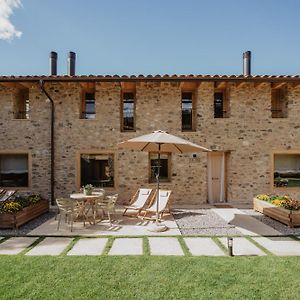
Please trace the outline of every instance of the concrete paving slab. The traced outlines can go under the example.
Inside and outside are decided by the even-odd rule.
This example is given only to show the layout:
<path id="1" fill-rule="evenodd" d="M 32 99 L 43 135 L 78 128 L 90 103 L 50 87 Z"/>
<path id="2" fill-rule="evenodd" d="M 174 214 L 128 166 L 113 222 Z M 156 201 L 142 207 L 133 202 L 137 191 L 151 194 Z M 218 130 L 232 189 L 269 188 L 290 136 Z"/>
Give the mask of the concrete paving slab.
<path id="1" fill-rule="evenodd" d="M 143 253 L 143 239 L 141 238 L 118 238 L 116 239 L 115 239 L 111 248 L 108 254 L 111 255 L 142 255 Z"/>
<path id="2" fill-rule="evenodd" d="M 179 242 L 177 238 L 173 237 L 150 237 L 149 239 L 150 251 L 151 255 L 169 255 L 182 256 L 185 254 L 184 253 Z"/>
<path id="3" fill-rule="evenodd" d="M 278 231 L 249 215 L 239 209 L 233 208 L 214 208 L 216 209 L 211 209 L 230 224 L 235 226 L 242 234 L 247 235 L 252 235 L 256 236 L 265 235 L 280 235 L 282 234 Z"/>
<path id="4" fill-rule="evenodd" d="M 61 254 L 63 251 L 69 244 L 72 240 L 72 238 L 71 238 L 50 237 L 46 238 L 28 252 L 25 254 L 30 256 L 41 255 L 48 255 L 55 256 Z"/>
<path id="5" fill-rule="evenodd" d="M 18 254 L 24 250 L 28 247 L 35 241 L 38 239 L 34 237 L 13 237 L 9 239 L 0 244 L 0 255 L 14 255 Z"/>
<path id="6" fill-rule="evenodd" d="M 104 249 L 108 239 L 106 238 L 86 238 L 84 239 L 79 239 L 73 247 L 67 254 L 68 255 L 101 255 Z"/>
<path id="7" fill-rule="evenodd" d="M 300 241 L 296 241 L 288 237 L 255 237 L 254 240 L 272 253 L 279 256 L 300 256 Z"/>
<path id="8" fill-rule="evenodd" d="M 237 238 L 233 238 L 233 254 L 236 256 L 240 256 L 244 255 L 251 256 L 263 256 L 267 254 L 264 252 L 256 246 L 251 242 L 245 238 L 241 237 L 235 237 Z M 227 238 L 219 238 L 219 239 L 224 246 L 228 249 L 227 242 Z"/>
<path id="9" fill-rule="evenodd" d="M 184 240 L 190 252 L 193 256 L 223 256 L 225 255 L 223 251 L 220 248 L 211 238 L 206 238 L 190 237 L 188 238 L 184 238 Z"/>

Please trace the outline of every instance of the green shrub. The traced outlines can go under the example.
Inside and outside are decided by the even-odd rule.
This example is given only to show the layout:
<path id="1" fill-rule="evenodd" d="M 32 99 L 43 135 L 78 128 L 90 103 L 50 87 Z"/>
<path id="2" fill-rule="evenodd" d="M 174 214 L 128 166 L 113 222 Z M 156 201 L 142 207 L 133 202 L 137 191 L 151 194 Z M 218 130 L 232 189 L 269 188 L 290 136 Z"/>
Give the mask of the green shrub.
<path id="1" fill-rule="evenodd" d="M 40 195 L 29 195 L 27 198 L 28 201 L 30 205 L 35 204 L 43 199 L 42 198 Z"/>
<path id="2" fill-rule="evenodd" d="M 30 200 L 29 202 L 28 197 L 17 196 L 14 201 L 14 202 L 19 203 L 22 207 L 22 208 L 26 207 L 30 205 Z"/>

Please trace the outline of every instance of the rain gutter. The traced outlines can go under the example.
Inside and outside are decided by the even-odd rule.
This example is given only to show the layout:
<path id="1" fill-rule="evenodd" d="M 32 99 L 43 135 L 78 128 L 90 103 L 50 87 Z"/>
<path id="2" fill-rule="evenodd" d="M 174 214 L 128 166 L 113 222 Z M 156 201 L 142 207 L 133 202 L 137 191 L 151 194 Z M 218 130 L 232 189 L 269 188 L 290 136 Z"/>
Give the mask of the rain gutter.
<path id="1" fill-rule="evenodd" d="M 50 173 L 51 171 L 50 180 L 51 200 L 51 205 L 55 205 L 54 190 L 54 159 L 55 155 L 54 146 L 54 120 L 55 116 L 54 111 L 54 102 L 53 100 L 47 91 L 45 90 L 44 85 L 44 81 L 40 79 L 39 84 L 41 90 L 46 96 L 50 102 L 51 104 L 51 118 L 50 137 L 50 152 L 51 150 L 50 159 Z"/>

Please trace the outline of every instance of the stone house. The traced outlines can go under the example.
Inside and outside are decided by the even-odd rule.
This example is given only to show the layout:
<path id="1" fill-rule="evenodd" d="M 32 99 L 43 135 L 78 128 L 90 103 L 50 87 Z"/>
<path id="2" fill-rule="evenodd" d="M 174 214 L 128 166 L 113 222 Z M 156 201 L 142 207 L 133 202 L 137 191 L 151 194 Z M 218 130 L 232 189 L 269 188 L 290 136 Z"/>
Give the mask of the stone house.
<path id="1" fill-rule="evenodd" d="M 122 141 L 157 130 L 163 130 L 214 150 L 210 153 L 162 154 L 162 186 L 173 191 L 173 206 L 198 205 L 209 202 L 251 203 L 253 195 L 260 193 L 287 193 L 296 198 L 300 198 L 300 76 L 251 76 L 250 71 L 250 58 L 244 55 L 244 75 L 222 75 L 104 76 L 75 76 L 75 54 L 70 53 L 69 76 L 56 76 L 56 55 L 51 53 L 51 76 L 0 76 L 0 186 L 4 188 L 14 188 L 21 191 L 38 193 L 50 199 L 68 195 L 88 183 L 106 188 L 109 192 L 119 192 L 119 203 L 125 203 L 139 186 L 155 187 L 153 169 L 158 154 L 118 150 L 117 144 Z"/>

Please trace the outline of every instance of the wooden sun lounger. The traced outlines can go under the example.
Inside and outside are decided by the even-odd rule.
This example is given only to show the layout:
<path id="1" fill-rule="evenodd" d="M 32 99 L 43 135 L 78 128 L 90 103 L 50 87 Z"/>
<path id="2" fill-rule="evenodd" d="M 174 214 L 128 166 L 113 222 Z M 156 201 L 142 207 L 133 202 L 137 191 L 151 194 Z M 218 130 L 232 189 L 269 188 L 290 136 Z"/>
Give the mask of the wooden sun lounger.
<path id="1" fill-rule="evenodd" d="M 131 199 L 130 204 L 127 206 L 125 206 L 125 211 L 124 209 L 123 215 L 125 216 L 128 209 L 136 211 L 136 215 L 134 215 L 136 217 L 138 216 L 140 212 L 145 206 L 150 198 L 150 197 L 152 190 L 153 189 L 139 188 Z M 126 215 L 129 216 L 133 216 L 133 215 Z"/>
<path id="2" fill-rule="evenodd" d="M 161 219 L 166 211 L 170 212 L 170 205 L 169 207 L 170 196 L 172 192 L 171 190 L 159 190 L 159 206 L 158 211 L 159 215 L 159 219 Z M 140 216 L 144 219 L 148 218 L 146 216 L 147 214 L 151 214 L 155 216 L 157 208 L 157 189 L 153 196 L 149 207 L 141 211 Z M 153 217 L 152 217 L 148 219 L 153 219 Z"/>

